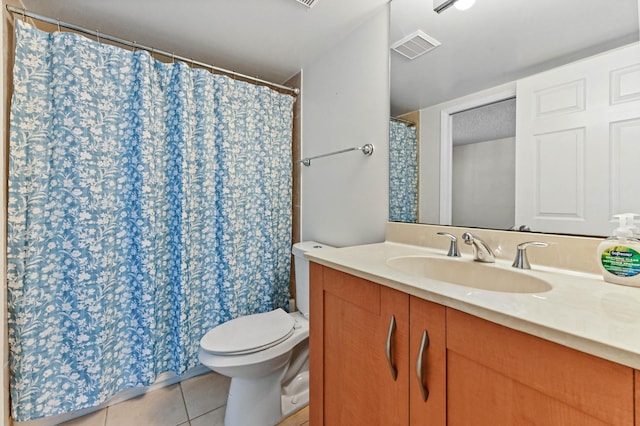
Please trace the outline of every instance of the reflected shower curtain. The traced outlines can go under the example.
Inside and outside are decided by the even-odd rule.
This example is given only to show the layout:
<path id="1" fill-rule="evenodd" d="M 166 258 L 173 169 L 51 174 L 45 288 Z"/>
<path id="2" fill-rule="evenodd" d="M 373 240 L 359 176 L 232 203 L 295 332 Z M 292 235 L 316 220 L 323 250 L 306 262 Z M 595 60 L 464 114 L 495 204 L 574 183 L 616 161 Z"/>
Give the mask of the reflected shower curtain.
<path id="1" fill-rule="evenodd" d="M 418 198 L 418 160 L 417 135 L 415 126 L 410 126 L 404 123 L 390 120 L 389 175 L 389 221 L 412 223 L 417 222 Z"/>
<path id="2" fill-rule="evenodd" d="M 292 97 L 185 65 L 160 63 L 144 51 L 131 52 L 68 33 L 48 34 L 17 20 L 14 90 L 11 113 L 8 245 L 9 327 L 12 415 L 20 421 L 96 406 L 123 389 L 151 384 L 161 372 L 183 373 L 196 365 L 200 338 L 212 327 L 239 316 L 288 306 L 291 224 L 291 155 Z"/>

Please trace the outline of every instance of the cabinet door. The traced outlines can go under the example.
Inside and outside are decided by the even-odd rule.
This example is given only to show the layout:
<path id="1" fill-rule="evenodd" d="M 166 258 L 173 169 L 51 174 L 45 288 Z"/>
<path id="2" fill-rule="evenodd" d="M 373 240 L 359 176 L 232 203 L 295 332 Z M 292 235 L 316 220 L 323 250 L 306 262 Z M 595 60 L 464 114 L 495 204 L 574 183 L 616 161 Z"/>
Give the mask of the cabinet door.
<path id="1" fill-rule="evenodd" d="M 310 417 L 313 425 L 408 425 L 408 295 L 344 273 L 311 263 L 311 267 L 310 360 Z M 390 327 L 393 320 L 395 324 L 390 335 Z M 392 370 L 397 372 L 394 378 Z"/>
<path id="2" fill-rule="evenodd" d="M 447 419 L 449 425 L 564 425 L 633 425 L 633 379 L 633 369 L 599 358 L 517 331 L 447 308 L 447 388 L 448 396 Z"/>
<path id="3" fill-rule="evenodd" d="M 640 426 L 640 371 L 636 370 L 635 369 L 636 378 L 635 383 L 636 381 L 636 393 L 635 391 L 636 397 L 636 426 Z"/>
<path id="4" fill-rule="evenodd" d="M 409 384 L 410 425 L 446 425 L 446 344 L 445 321 L 445 307 L 437 304 L 414 297 L 410 297 L 410 351 Z"/>

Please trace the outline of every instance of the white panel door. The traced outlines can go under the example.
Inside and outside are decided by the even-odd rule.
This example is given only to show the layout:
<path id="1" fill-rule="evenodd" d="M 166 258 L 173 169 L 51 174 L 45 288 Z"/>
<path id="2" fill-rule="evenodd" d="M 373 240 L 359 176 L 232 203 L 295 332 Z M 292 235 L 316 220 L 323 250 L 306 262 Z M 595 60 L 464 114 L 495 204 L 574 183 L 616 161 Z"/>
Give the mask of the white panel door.
<path id="1" fill-rule="evenodd" d="M 516 157 L 516 223 L 529 225 L 534 231 L 590 235 L 609 235 L 614 226 L 609 222 L 613 214 L 629 212 L 640 213 L 640 101 L 640 45 L 634 44 L 517 81 Z"/>

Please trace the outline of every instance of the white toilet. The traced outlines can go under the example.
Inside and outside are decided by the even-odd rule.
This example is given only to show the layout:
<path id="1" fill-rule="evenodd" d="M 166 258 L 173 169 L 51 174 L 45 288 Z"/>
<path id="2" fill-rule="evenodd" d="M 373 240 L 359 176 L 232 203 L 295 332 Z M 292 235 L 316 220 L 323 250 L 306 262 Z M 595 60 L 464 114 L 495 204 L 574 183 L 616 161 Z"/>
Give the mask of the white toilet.
<path id="1" fill-rule="evenodd" d="M 330 247 L 313 241 L 295 243 L 292 249 L 295 261 L 296 291 L 296 304 L 299 311 L 288 313 L 281 309 L 234 319 L 207 332 L 200 342 L 199 358 L 203 365 L 220 374 L 231 377 L 231 381 L 225 415 L 225 426 L 268 426 L 277 424 L 283 418 L 308 404 L 309 383 L 308 379 L 309 295 L 309 262 L 304 257 L 305 252 Z"/>

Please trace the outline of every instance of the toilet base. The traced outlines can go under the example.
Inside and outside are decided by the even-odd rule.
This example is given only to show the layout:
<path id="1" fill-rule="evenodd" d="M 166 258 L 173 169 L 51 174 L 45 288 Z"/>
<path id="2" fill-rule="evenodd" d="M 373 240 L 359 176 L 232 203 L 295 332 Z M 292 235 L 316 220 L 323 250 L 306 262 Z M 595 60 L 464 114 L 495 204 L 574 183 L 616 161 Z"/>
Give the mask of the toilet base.
<path id="1" fill-rule="evenodd" d="M 309 404 L 309 370 L 298 373 L 288 385 L 284 387 L 281 398 L 282 416 L 284 418 L 303 408 Z"/>
<path id="2" fill-rule="evenodd" d="M 306 362 L 303 369 L 283 387 L 273 384 L 281 381 L 290 366 L 286 366 L 267 376 L 257 379 L 232 378 L 230 386 L 224 422 L 225 426 L 268 426 L 277 424 L 284 418 L 305 407 L 309 402 L 309 374 Z"/>
<path id="3" fill-rule="evenodd" d="M 225 426 L 258 426 L 275 425 L 282 419 L 280 386 L 274 384 L 280 383 L 286 370 L 286 366 L 268 375 L 260 378 L 245 379 L 238 377 L 232 378 L 229 391 L 224 422 Z"/>

